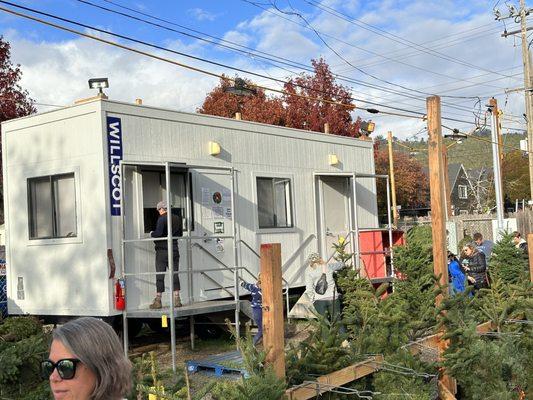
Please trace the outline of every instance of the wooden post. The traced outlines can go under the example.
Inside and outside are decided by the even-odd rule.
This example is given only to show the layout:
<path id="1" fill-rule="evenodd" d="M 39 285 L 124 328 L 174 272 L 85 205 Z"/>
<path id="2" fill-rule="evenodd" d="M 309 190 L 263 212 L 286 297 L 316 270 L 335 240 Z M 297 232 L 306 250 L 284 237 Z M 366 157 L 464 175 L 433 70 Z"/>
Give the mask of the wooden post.
<path id="1" fill-rule="evenodd" d="M 241 112 L 236 112 L 235 115 L 235 119 L 238 120 L 242 120 L 242 116 Z"/>
<path id="2" fill-rule="evenodd" d="M 391 196 L 393 212 L 393 223 L 395 227 L 397 227 L 399 218 L 396 200 L 395 184 L 394 165 L 393 155 L 392 142 L 392 132 L 388 130 L 387 137 L 388 144 L 389 164 L 389 170 L 391 190 Z"/>
<path id="3" fill-rule="evenodd" d="M 260 248 L 261 264 L 261 286 L 263 305 L 263 335 L 264 347 L 267 352 L 266 362 L 273 367 L 275 374 L 280 378 L 285 378 L 284 326 L 283 302 L 282 291 L 281 244 L 277 243 L 271 244 L 262 244 Z"/>
<path id="4" fill-rule="evenodd" d="M 330 132 L 330 127 L 329 123 L 326 122 L 324 125 L 324 133 L 329 134 Z"/>
<path id="5" fill-rule="evenodd" d="M 443 144 L 442 149 L 442 160 L 443 164 L 444 184 L 445 195 L 446 207 L 446 214 L 449 219 L 452 215 L 451 192 L 452 189 L 450 184 L 449 175 L 448 161 L 447 150 L 447 146 Z"/>
<path id="6" fill-rule="evenodd" d="M 442 157 L 443 153 L 440 100 L 439 96 L 432 96 L 427 99 L 428 117 L 428 134 L 429 132 L 428 147 L 430 188 L 431 206 L 431 213 L 433 244 L 433 253 L 434 269 L 435 275 L 440 276 L 440 285 L 448 285 L 447 253 L 446 240 L 446 229 L 445 222 L 446 220 L 444 194 L 444 167 Z M 437 297 L 437 307 L 442 299 L 442 295 Z"/>
<path id="7" fill-rule="evenodd" d="M 533 282 L 533 233 L 528 233 L 527 236 L 527 250 L 529 258 L 529 278 L 531 282 L 532 284 Z"/>
<path id="8" fill-rule="evenodd" d="M 429 168 L 431 207 L 434 274 L 440 277 L 439 280 L 440 285 L 444 286 L 448 285 L 447 251 L 446 240 L 446 215 L 444 193 L 444 174 L 443 153 L 440 98 L 436 96 L 427 97 L 428 134 L 429 132 L 428 146 Z M 456 393 L 456 387 L 455 380 L 447 375 L 445 371 L 441 369 L 440 383 L 452 393 Z M 439 336 L 439 352 L 441 353 L 446 349 L 447 345 L 446 341 L 441 340 L 440 337 L 444 331 Z M 436 299 L 436 306 L 438 307 L 442 301 L 444 294 L 439 294 Z"/>

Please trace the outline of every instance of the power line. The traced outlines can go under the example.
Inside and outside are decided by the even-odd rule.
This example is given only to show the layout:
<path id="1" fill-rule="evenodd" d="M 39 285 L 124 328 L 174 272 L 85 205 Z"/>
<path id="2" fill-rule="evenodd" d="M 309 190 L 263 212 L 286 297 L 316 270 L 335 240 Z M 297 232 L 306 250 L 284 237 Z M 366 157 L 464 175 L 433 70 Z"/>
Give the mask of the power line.
<path id="1" fill-rule="evenodd" d="M 328 6 L 324 5 L 313 0 L 303 0 L 306 2 L 338 18 L 372 32 L 393 41 L 400 43 L 409 47 L 420 49 L 421 52 L 439 57 L 439 58 L 472 68 L 481 70 L 495 74 L 502 75 L 498 73 L 456 58 L 451 57 L 443 53 L 431 49 L 404 38 L 400 37 L 380 28 L 373 26 Z"/>
<path id="2" fill-rule="evenodd" d="M 231 46 L 221 45 L 218 43 L 201 37 L 196 35 L 193 35 L 164 26 L 160 24 L 153 23 L 144 19 L 128 14 L 97 5 L 86 0 L 76 0 L 82 3 L 139 21 L 168 30 L 204 41 L 214 45 L 219 46 L 243 53 L 255 59 L 256 55 L 254 49 L 246 47 L 249 51 L 244 51 Z M 386 88 L 350 78 L 334 73 L 335 77 L 340 80 L 372 88 L 376 88 L 379 90 L 415 99 L 415 97 Z M 282 64 L 296 67 L 310 72 L 314 71 L 311 67 L 282 57 Z M 274 60 L 270 57 L 278 57 L 265 52 L 259 52 L 261 53 L 258 57 L 264 60 L 269 60 L 268 63 L 296 75 L 296 72 L 286 69 L 270 63 L 269 61 L 278 62 L 278 60 Z M 176 25 L 184 29 L 190 29 L 180 25 L 167 20 L 163 20 L 146 13 L 139 13 L 142 15 L 162 21 L 166 23 Z M 465 109 L 451 105 L 443 101 L 443 104 L 462 111 L 470 111 Z M 105 1 L 116 6 L 130 10 L 135 11 L 129 8 L 121 6 L 114 2 L 109 0 Z M 207 36 L 229 43 L 240 46 L 232 42 L 209 35 Z M 208 35 L 197 31 L 193 31 L 201 34 Z M 425 71 L 432 72 L 434 71 L 424 69 Z M 424 101 L 426 100 L 416 98 L 417 100 Z M 268 55 L 269 57 L 263 56 Z"/>
<path id="3" fill-rule="evenodd" d="M 31 101 L 32 104 L 50 107 L 62 108 L 66 106 L 63 105 L 58 105 L 54 104 L 44 103 L 33 101 Z M 0 96 L 0 99 L 3 101 L 11 102 L 16 103 L 20 103 L 17 100 L 3 96 Z"/>
<path id="4" fill-rule="evenodd" d="M 106 31 L 95 27 L 51 14 L 26 7 L 2 0 L 0 2 L 6 4 L 32 12 L 43 15 L 89 29 L 120 38 L 168 52 L 204 62 L 262 78 L 285 84 L 286 81 L 261 74 L 214 61 L 180 52 L 147 42 L 116 33 Z M 386 108 L 404 112 L 417 114 L 422 117 L 425 113 L 408 110 L 403 108 L 386 105 Z M 363 103 L 380 106 L 380 103 L 353 97 L 351 97 L 351 100 Z M 410 115 L 373 110 L 371 113 L 380 113 L 390 115 L 408 117 L 414 118 Z M 325 93 L 318 90 L 300 85 L 294 85 L 308 89 L 318 93 Z M 263 90 L 277 91 L 272 88 L 264 88 Z M 38 22 L 47 23 L 49 22 L 36 19 Z M 57 25 L 60 29 L 69 29 Z M 253 85 L 259 88 L 263 88 L 259 85 Z M 21 13 L 20 16 L 29 17 Z M 71 32 L 79 34 L 76 30 Z M 216 73 L 211 75 L 219 77 Z M 316 99 L 319 101 L 326 101 L 322 99 Z M 354 107 L 350 105 L 348 108 L 352 109 Z M 280 93 L 286 93 L 282 91 L 278 91 Z M 109 42 L 109 44 L 115 42 Z M 182 67 L 184 64 L 180 64 Z"/>
<path id="5" fill-rule="evenodd" d="M 307 25 L 293 20 L 277 13 L 272 12 L 270 9 L 266 8 L 262 5 L 264 3 L 258 3 L 252 0 L 240 0 L 246 3 L 250 4 L 287 21 L 313 31 L 318 35 L 322 37 L 327 37 L 346 45 L 373 55 L 375 55 L 390 61 L 396 62 L 410 67 L 446 77 L 455 81 L 463 79 L 446 75 L 435 71 L 433 71 L 406 63 L 390 57 L 382 55 L 376 52 L 353 44 L 325 33 L 318 31 Z M 348 62 L 348 65 L 358 70 L 362 73 L 389 84 L 397 86 L 397 85 L 373 76 L 363 71 L 359 68 Z M 336 52 L 329 47 L 331 51 L 335 53 Z M 411 90 L 416 91 L 416 90 L 407 88 L 407 90 Z M 504 88 L 495 87 L 502 90 Z M 282 14 L 283 11 L 279 10 Z M 471 83 L 470 81 L 466 81 Z"/>
<path id="6" fill-rule="evenodd" d="M 139 54 L 151 58 L 214 77 L 234 81 L 234 79 L 203 69 L 172 60 L 144 51 L 130 47 L 82 32 L 35 17 L 2 7 L 0 7 L 0 10 L 15 15 L 84 37 Z M 239 69 L 219 63 L 198 57 L 188 55 L 135 39 L 122 35 L 110 33 L 88 25 L 72 22 L 73 24 L 81 26 L 114 36 L 121 37 L 131 41 L 182 55 L 208 63 L 242 71 L 242 72 L 280 82 L 285 82 L 278 79 L 269 77 L 249 71 Z M 280 90 L 255 84 L 249 84 L 253 87 L 264 90 L 297 97 L 309 100 L 316 101 L 343 107 L 353 110 L 355 108 L 352 104 L 348 104 L 326 99 L 303 95 L 296 93 L 288 93 L 284 90 Z M 411 114 L 402 114 L 394 112 L 384 111 L 371 108 L 358 108 L 370 113 L 375 114 L 379 113 L 408 118 L 421 119 L 425 119 L 425 114 L 418 112 L 397 107 L 387 106 L 383 107 Z M 350 100 L 373 105 L 382 106 L 378 103 L 351 97 Z M 64 20 L 63 18 L 44 13 L 21 6 L 13 5 L 16 7 L 26 9 L 37 13 L 51 16 L 53 18 Z M 472 122 L 446 117 L 441 117 L 445 120 L 469 124 Z M 0 3 L 13 4 L 2 0 L 0 0 Z M 293 85 L 299 87 L 305 87 L 300 85 Z"/>
<path id="7" fill-rule="evenodd" d="M 153 54 L 88 34 L 25 14 L 12 10 L 0 6 L 0 10 L 15 15 L 84 37 L 126 50 L 178 66 L 214 77 L 231 81 L 236 80 L 231 78 L 209 71 L 172 60 Z M 347 108 L 350 110 L 356 109 L 353 105 L 326 99 L 307 96 L 296 93 L 287 93 L 286 91 L 271 88 L 256 84 L 251 83 L 250 86 L 260 89 L 293 96 L 310 100 L 322 102 Z M 411 118 L 421 118 L 423 114 L 396 107 L 387 106 L 387 108 L 420 115 L 411 115 L 395 113 L 380 110 L 359 108 L 373 114 L 380 113 Z M 121 35 L 110 33 L 88 25 L 72 22 L 74 24 L 81 26 L 114 36 L 120 37 L 149 46 L 172 52 L 175 51 L 164 48 Z M 285 83 L 284 81 L 248 71 L 239 69 L 212 61 L 205 59 L 176 52 L 177 53 L 212 64 L 224 66 L 228 68 L 239 70 L 243 72 L 279 82 Z M 381 104 L 351 97 L 350 100 L 356 101 L 368 104 L 380 106 Z M 26 7 L 14 5 L 18 8 L 29 9 Z M 54 18 L 64 20 L 63 18 L 49 15 Z M 305 88 L 305 86 L 294 84 L 294 86 Z M 11 3 L 1 0 L 0 3 Z M 37 11 L 33 11 L 42 14 L 47 14 Z"/>

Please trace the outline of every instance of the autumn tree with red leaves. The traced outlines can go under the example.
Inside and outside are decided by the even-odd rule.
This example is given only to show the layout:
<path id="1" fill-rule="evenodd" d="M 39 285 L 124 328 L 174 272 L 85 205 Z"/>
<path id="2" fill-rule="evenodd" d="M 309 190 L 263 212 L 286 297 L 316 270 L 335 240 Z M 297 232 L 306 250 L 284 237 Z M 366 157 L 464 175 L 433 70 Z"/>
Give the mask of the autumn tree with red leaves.
<path id="1" fill-rule="evenodd" d="M 429 180 L 419 161 L 410 157 L 408 153 L 393 151 L 393 157 L 395 168 L 394 172 L 395 176 L 396 195 L 397 205 L 401 205 L 404 208 L 415 208 L 428 205 L 429 199 Z M 375 144 L 375 166 L 376 174 L 389 174 L 389 159 L 387 147 Z M 380 179 L 377 183 L 379 208 L 386 213 L 386 180 Z"/>
<path id="2" fill-rule="evenodd" d="M 233 85 L 233 81 L 226 78 L 221 78 L 219 85 L 212 90 L 207 96 L 202 105 L 197 111 L 200 113 L 230 118 L 233 118 L 237 112 L 241 113 L 244 120 L 282 126 L 285 126 L 284 115 L 285 113 L 281 99 L 274 97 L 268 97 L 262 89 L 255 89 L 255 94 L 248 96 L 240 96 L 227 92 L 228 88 Z M 251 80 L 243 79 L 249 87 L 254 88 Z"/>
<path id="3" fill-rule="evenodd" d="M 28 115 L 36 112 L 33 102 L 27 91 L 22 89 L 19 83 L 22 73 L 19 65 L 13 65 L 10 58 L 10 44 L 0 36 L 0 122 Z M 0 201 L 3 206 L 3 178 L 0 173 Z M 3 222 L 3 210 L 0 206 L 0 222 Z M 1 153 L 1 143 L 0 145 L 0 155 Z M 1 160 L 0 162 L 0 170 L 1 168 Z"/>
<path id="4" fill-rule="evenodd" d="M 19 65 L 14 66 L 11 61 L 10 56 L 10 44 L 0 36 L 0 122 L 19 117 L 25 116 L 36 112 L 33 101 L 29 96 L 28 92 L 22 89 L 18 82 L 20 81 L 22 73 Z"/>
<path id="5" fill-rule="evenodd" d="M 256 88 L 256 94 L 248 96 L 238 96 L 226 90 L 234 84 L 233 80 L 222 78 L 218 86 L 213 89 L 207 96 L 202 105 L 197 111 L 200 113 L 232 118 L 240 111 L 245 120 L 320 132 L 324 132 L 324 123 L 329 123 L 330 133 L 344 136 L 359 137 L 361 133 L 359 129 L 361 120 L 358 118 L 354 121 L 350 113 L 354 108 L 348 88 L 336 83 L 329 67 L 323 59 L 311 60 L 314 70 L 314 74 L 302 74 L 288 81 L 284 86 L 285 93 L 280 97 L 274 96 L 267 96 L 263 90 Z M 244 79 L 249 88 L 255 88 L 252 81 Z M 331 102 L 344 104 L 331 104 Z"/>
<path id="6" fill-rule="evenodd" d="M 286 83 L 284 87 L 285 91 L 283 98 L 286 109 L 286 126 L 294 128 L 323 132 L 325 123 L 329 124 L 331 133 L 343 136 L 360 137 L 360 117 L 354 121 L 350 113 L 355 107 L 352 101 L 348 88 L 336 83 L 333 75 L 327 63 L 322 59 L 311 61 L 314 71 L 313 75 L 304 73 Z M 339 103 L 344 105 L 330 104 L 330 102 Z"/>

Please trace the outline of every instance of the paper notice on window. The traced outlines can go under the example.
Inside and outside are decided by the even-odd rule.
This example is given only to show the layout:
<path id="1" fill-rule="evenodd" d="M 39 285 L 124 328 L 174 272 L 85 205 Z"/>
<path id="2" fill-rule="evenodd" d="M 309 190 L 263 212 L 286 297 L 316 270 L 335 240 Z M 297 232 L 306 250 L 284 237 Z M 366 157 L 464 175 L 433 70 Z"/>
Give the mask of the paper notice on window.
<path id="1" fill-rule="evenodd" d="M 230 219 L 232 219 L 232 208 L 230 207 L 225 207 L 225 218 Z"/>
<path id="2" fill-rule="evenodd" d="M 211 203 L 212 201 L 211 189 L 203 187 L 201 188 L 202 198 L 201 197 L 202 204 L 207 205 Z"/>
<path id="3" fill-rule="evenodd" d="M 223 218 L 224 216 L 224 207 L 220 206 L 216 205 L 218 206 L 212 206 L 211 208 L 213 216 L 213 218 Z"/>
<path id="4" fill-rule="evenodd" d="M 230 203 L 231 201 L 231 191 L 229 189 L 225 188 L 222 191 L 222 201 Z"/>

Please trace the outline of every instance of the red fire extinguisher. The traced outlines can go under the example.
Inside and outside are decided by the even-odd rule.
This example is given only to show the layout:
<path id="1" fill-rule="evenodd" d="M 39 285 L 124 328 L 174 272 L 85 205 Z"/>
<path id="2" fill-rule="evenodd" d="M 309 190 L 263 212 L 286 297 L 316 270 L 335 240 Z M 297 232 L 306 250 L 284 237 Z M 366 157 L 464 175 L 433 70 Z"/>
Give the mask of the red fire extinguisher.
<path id="1" fill-rule="evenodd" d="M 116 280 L 115 287 L 115 308 L 120 311 L 124 310 L 125 308 L 125 280 L 122 278 L 120 278 Z"/>

